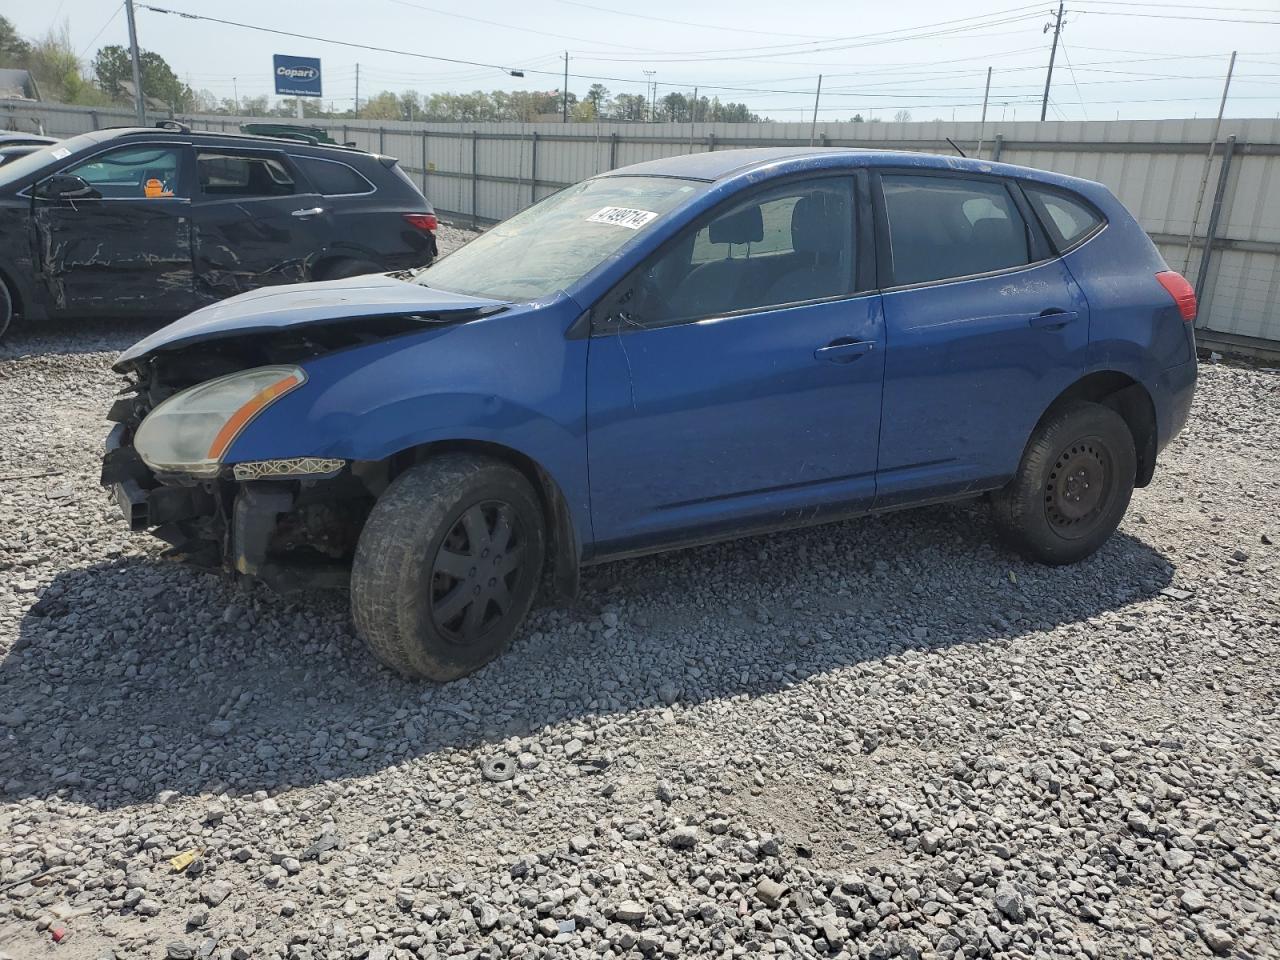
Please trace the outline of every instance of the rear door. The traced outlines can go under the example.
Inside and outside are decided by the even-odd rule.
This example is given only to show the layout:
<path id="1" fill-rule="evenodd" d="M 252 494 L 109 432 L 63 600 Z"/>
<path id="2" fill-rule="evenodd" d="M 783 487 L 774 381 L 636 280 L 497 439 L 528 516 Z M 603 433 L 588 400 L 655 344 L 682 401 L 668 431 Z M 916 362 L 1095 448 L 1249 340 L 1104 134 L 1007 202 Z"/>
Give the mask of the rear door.
<path id="1" fill-rule="evenodd" d="M 198 186 L 193 208 L 195 273 L 198 292 L 207 299 L 219 299 L 261 286 L 310 280 L 310 267 L 332 239 L 332 219 L 324 197 L 317 193 L 282 151 L 197 146 L 195 158 Z"/>
<path id="2" fill-rule="evenodd" d="M 802 521 L 870 505 L 873 500 L 884 340 L 880 304 L 865 267 L 859 284 L 856 267 L 870 251 L 872 233 L 866 216 L 857 220 L 866 230 L 855 230 L 854 176 L 808 178 L 766 188 L 717 209 L 667 244 L 633 271 L 595 308 L 588 360 L 588 455 L 594 537 L 602 553 L 620 553 Z"/>
<path id="3" fill-rule="evenodd" d="M 887 506 L 1001 485 L 1015 470 L 1031 430 L 1050 403 L 1086 369 L 1089 338 L 1088 304 L 1064 263 L 1054 255 L 1017 186 L 1000 178 L 977 175 L 885 170 L 877 177 L 877 236 L 887 343 L 876 505 Z"/>
<path id="4" fill-rule="evenodd" d="M 33 188 L 32 215 L 39 279 L 46 288 L 51 309 L 64 314 L 171 314 L 184 312 L 195 305 L 191 237 L 190 149 L 180 143 L 132 143 L 104 151 L 56 172 L 82 178 L 91 188 L 83 199 L 46 199 Z"/>

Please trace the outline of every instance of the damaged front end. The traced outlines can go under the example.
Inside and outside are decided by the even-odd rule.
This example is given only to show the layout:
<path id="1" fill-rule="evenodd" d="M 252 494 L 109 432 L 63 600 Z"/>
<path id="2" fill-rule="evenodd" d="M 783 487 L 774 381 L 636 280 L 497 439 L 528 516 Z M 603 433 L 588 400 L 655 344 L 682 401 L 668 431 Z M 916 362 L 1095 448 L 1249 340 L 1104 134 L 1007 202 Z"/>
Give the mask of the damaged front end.
<path id="1" fill-rule="evenodd" d="M 101 476 L 134 531 L 149 530 L 170 545 L 165 554 L 202 567 L 262 579 L 279 590 L 345 585 L 355 546 L 369 509 L 393 476 L 394 462 L 351 460 L 322 456 L 290 456 L 279 459 L 239 461 L 227 455 L 240 431 L 264 409 L 284 394 L 305 387 L 307 361 L 338 351 L 489 315 L 503 307 L 484 303 L 426 303 L 413 312 L 367 314 L 340 300 L 332 313 L 314 311 L 282 321 L 278 305 L 271 325 L 251 316 L 242 323 L 200 321 L 201 310 L 124 353 L 114 368 L 130 380 L 107 415 L 114 424 L 107 439 Z"/>

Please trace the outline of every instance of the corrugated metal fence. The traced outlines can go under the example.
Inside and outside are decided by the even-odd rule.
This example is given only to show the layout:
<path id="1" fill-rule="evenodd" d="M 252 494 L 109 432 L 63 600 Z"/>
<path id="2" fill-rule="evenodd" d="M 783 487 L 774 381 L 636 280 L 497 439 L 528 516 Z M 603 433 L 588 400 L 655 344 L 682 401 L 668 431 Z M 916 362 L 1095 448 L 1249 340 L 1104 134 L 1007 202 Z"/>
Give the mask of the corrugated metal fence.
<path id="1" fill-rule="evenodd" d="M 984 130 L 969 122 L 891 123 L 825 123 L 817 125 L 817 144 L 952 153 L 948 137 L 974 157 L 982 135 L 981 156 L 1092 179 L 1106 184 L 1136 216 L 1174 269 L 1184 270 L 1201 291 L 1201 337 L 1230 345 L 1276 347 L 1280 342 L 1280 119 L 1225 120 L 1205 179 L 1213 120 L 988 123 Z M 564 186 L 615 167 L 675 154 L 737 147 L 809 144 L 809 123 L 728 124 L 520 123 L 457 124 L 362 121 L 319 121 L 335 139 L 395 156 L 444 215 L 481 224 L 503 219 Z M 131 112 L 4 101 L 0 103 L 0 126 L 30 130 L 37 124 L 57 136 L 132 122 Z M 244 118 L 200 116 L 182 118 L 199 129 L 236 130 Z M 1203 203 L 1189 261 L 1187 239 L 1204 179 Z M 1207 241 L 1211 253 L 1204 267 L 1200 264 Z"/>

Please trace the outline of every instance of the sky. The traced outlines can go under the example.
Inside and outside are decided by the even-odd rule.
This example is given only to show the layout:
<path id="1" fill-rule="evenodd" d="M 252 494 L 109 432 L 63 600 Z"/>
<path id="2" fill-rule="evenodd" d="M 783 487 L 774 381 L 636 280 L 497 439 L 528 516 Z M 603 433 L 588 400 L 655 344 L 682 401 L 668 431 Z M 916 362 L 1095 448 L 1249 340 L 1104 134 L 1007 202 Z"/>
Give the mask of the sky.
<path id="1" fill-rule="evenodd" d="M 380 90 L 435 92 L 503 89 L 558 90 L 567 49 L 571 91 L 581 94 L 595 81 L 614 93 L 645 93 L 649 70 L 660 97 L 675 90 L 745 103 L 761 116 L 790 121 L 811 119 L 819 73 L 823 75 L 818 119 L 884 118 L 906 109 L 914 120 L 979 119 L 987 68 L 993 68 L 988 118 L 1037 119 L 1052 36 L 1053 5 L 1009 0 L 874 2 L 866 0 L 701 0 L 652 0 L 628 4 L 622 0 L 472 0 L 465 4 L 411 0 L 218 0 L 134 0 L 173 10 L 323 38 L 301 39 L 137 9 L 139 44 L 162 55 L 190 87 L 227 98 L 272 94 L 271 55 L 280 53 L 321 58 L 326 102 L 341 110 L 352 105 L 359 63 L 361 101 Z M 1049 119 L 1115 119 L 1214 116 L 1232 50 L 1240 51 L 1225 114 L 1230 117 L 1280 117 L 1280 0 L 1169 1 L 1078 0 L 1067 4 L 1050 97 Z M 127 44 L 126 17 L 115 0 L 51 0 L 5 12 L 21 33 L 34 38 L 65 22 L 86 63 L 102 44 Z M 346 47 L 323 40 L 339 40 L 402 51 L 391 53 Z M 503 68 L 525 70 L 524 79 L 507 76 Z M 426 55 L 474 62 L 450 64 Z"/>

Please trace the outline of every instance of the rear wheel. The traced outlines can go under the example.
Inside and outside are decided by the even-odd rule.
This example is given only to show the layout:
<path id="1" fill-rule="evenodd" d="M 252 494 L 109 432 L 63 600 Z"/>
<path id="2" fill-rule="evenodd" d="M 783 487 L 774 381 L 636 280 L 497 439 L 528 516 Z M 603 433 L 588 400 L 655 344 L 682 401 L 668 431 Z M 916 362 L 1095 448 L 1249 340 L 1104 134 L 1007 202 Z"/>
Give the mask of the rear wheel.
<path id="1" fill-rule="evenodd" d="M 1094 553 L 1116 530 L 1131 499 L 1136 473 L 1136 455 L 1133 437 L 1123 418 L 1111 408 L 1093 403 L 1075 403 L 1053 413 L 1037 428 L 1024 452 L 1017 474 L 1007 486 L 992 497 L 993 518 L 1002 539 L 1027 558 L 1054 565 L 1074 563 Z"/>
<path id="2" fill-rule="evenodd" d="M 4 337 L 12 322 L 15 311 L 15 303 L 13 297 L 4 280 L 0 278 L 0 340 Z"/>
<path id="3" fill-rule="evenodd" d="M 498 656 L 507 646 L 528 613 L 540 580 L 546 542 L 542 510 L 535 491 L 521 473 L 500 461 L 464 454 L 447 454 L 414 467 L 399 476 L 377 501 L 361 534 L 353 564 L 351 585 L 353 618 L 357 630 L 379 660 L 403 674 L 445 682 L 466 675 Z"/>

